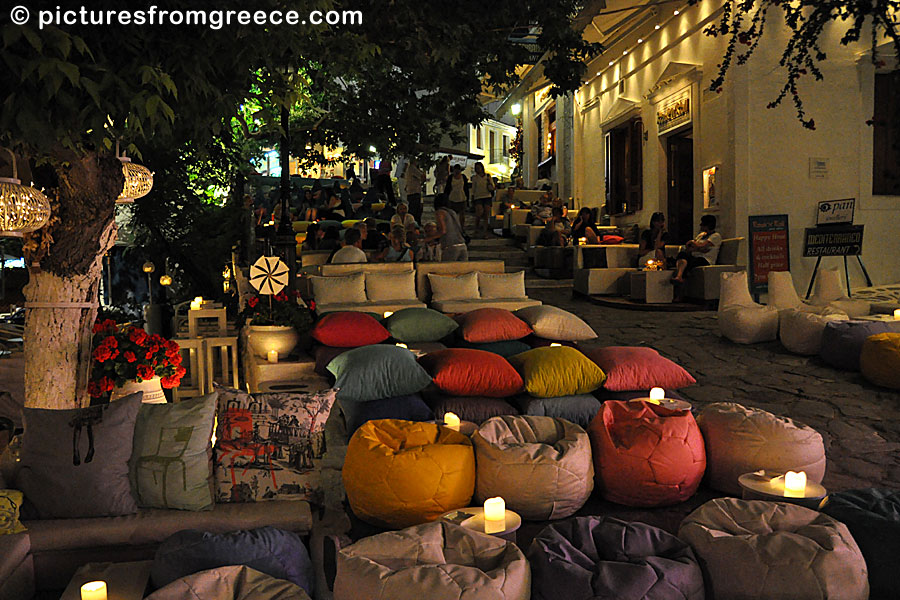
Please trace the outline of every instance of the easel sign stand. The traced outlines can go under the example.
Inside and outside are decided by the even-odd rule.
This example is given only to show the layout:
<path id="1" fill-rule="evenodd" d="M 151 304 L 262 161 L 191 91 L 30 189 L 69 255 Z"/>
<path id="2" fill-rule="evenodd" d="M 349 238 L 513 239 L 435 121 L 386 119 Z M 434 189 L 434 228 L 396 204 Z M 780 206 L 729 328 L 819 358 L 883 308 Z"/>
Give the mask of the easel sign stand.
<path id="1" fill-rule="evenodd" d="M 864 225 L 852 225 L 855 206 L 855 198 L 831 201 L 820 201 L 817 206 L 817 223 L 815 227 L 805 229 L 803 257 L 816 257 L 817 259 L 806 294 L 806 299 L 810 297 L 821 261 L 823 256 L 839 256 L 843 258 L 848 297 L 852 297 L 847 256 L 855 256 L 864 275 L 867 285 L 871 287 L 873 283 L 861 259 L 861 255 L 864 229 Z"/>

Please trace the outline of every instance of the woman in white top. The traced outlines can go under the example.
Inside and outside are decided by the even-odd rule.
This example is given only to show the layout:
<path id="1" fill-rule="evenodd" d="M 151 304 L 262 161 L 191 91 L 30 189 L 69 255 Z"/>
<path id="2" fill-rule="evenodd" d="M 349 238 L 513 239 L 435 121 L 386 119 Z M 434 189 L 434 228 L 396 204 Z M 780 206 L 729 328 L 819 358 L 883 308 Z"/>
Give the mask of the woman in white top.
<path id="1" fill-rule="evenodd" d="M 492 198 L 494 187 L 491 177 L 485 172 L 485 168 L 481 162 L 476 162 L 474 166 L 474 174 L 471 181 L 472 196 L 475 213 L 475 232 L 487 235 L 489 228 Z M 484 225 L 482 229 L 481 222 L 483 218 Z"/>
<path id="2" fill-rule="evenodd" d="M 684 250 L 679 253 L 676 259 L 676 271 L 671 280 L 676 284 L 683 284 L 687 273 L 693 268 L 716 264 L 718 254 L 722 241 L 722 235 L 715 231 L 717 221 L 714 215 L 706 214 L 701 217 L 700 224 L 700 231 L 694 239 L 688 241 L 684 246 Z M 676 301 L 680 301 L 681 289 L 676 295 Z"/>
<path id="3" fill-rule="evenodd" d="M 424 171 L 418 167 L 416 158 L 411 158 L 407 166 L 405 173 L 405 183 L 406 201 L 409 206 L 409 210 L 415 220 L 420 222 L 422 215 L 422 204 L 421 200 L 422 194 L 422 190 L 426 176 Z"/>
<path id="4" fill-rule="evenodd" d="M 464 227 L 466 202 L 468 198 L 469 190 L 469 182 L 465 175 L 462 174 L 462 168 L 458 163 L 452 167 L 452 174 L 447 181 L 444 192 L 447 197 L 450 209 L 456 212 L 461 226 Z M 439 208 L 435 205 L 436 210 Z"/>
<path id="5" fill-rule="evenodd" d="M 391 228 L 399 226 L 405 231 L 411 227 L 416 227 L 416 221 L 412 214 L 409 213 L 408 206 L 404 203 L 400 203 L 397 207 L 397 212 L 391 219 Z"/>

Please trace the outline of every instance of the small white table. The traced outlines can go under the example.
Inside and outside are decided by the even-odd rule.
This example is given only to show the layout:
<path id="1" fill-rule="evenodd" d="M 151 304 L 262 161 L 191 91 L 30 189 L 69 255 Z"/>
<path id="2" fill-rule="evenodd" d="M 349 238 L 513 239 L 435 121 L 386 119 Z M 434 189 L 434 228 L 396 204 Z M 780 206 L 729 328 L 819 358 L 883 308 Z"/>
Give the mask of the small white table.
<path id="1" fill-rule="evenodd" d="M 468 507 L 450 511 L 441 515 L 441 519 L 461 526 L 470 530 L 486 533 L 484 515 L 484 510 L 482 506 Z M 520 528 L 522 521 L 519 515 L 513 511 L 507 509 L 505 512 L 505 528 L 499 531 L 493 531 L 489 534 L 516 543 L 516 531 Z"/>
<path id="2" fill-rule="evenodd" d="M 109 600 L 140 600 L 144 598 L 149 579 L 153 561 L 141 561 L 137 562 L 109 563 L 89 563 L 82 566 L 75 573 L 59 600 L 81 600 L 80 590 L 82 585 L 91 581 L 103 580 L 107 585 L 107 596 Z"/>
<path id="3" fill-rule="evenodd" d="M 785 495 L 783 473 L 777 472 L 767 472 L 762 470 L 755 472 L 739 475 L 738 482 L 742 489 L 742 498 L 746 500 L 752 500 L 756 499 L 791 503 L 817 510 L 828 492 L 825 487 L 814 482 L 807 481 L 805 490 L 802 494 L 792 495 Z"/>
<path id="4" fill-rule="evenodd" d="M 674 287 L 671 282 L 672 272 L 667 270 L 655 271 L 644 270 L 629 273 L 630 293 L 630 298 L 650 304 L 670 303 L 673 301 Z"/>

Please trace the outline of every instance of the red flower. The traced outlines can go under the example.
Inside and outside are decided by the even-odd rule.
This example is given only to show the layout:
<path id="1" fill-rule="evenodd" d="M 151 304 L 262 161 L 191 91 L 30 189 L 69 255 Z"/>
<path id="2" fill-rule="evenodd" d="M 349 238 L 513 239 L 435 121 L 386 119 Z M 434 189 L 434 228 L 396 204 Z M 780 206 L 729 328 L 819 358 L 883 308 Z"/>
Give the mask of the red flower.
<path id="1" fill-rule="evenodd" d="M 247 302 L 249 307 L 251 308 L 255 308 L 259 301 L 259 297 L 250 297 Z"/>
<path id="2" fill-rule="evenodd" d="M 163 388 L 170 389 L 176 387 L 180 384 L 180 380 L 173 375 L 173 376 L 162 377 L 160 381 Z"/>
<path id="3" fill-rule="evenodd" d="M 175 370 L 175 374 L 180 380 L 186 373 L 186 368 L 182 366 L 177 366 Z"/>
<path id="4" fill-rule="evenodd" d="M 111 358 L 111 353 L 108 347 L 104 345 L 101 345 L 94 350 L 93 355 L 94 360 L 101 363 Z"/>
<path id="5" fill-rule="evenodd" d="M 139 365 L 137 368 L 137 375 L 140 380 L 147 380 L 153 378 L 155 375 L 153 368 L 148 365 Z"/>
<path id="6" fill-rule="evenodd" d="M 137 328 L 131 328 L 128 334 L 129 340 L 136 344 L 140 346 L 145 346 L 150 337 L 143 329 Z"/>
<path id="7" fill-rule="evenodd" d="M 183 360 L 183 359 L 180 353 L 176 353 L 174 356 L 168 357 L 169 361 L 173 366 L 177 366 L 181 364 Z"/>
<path id="8" fill-rule="evenodd" d="M 153 356 L 153 352 L 149 351 L 147 351 L 144 356 L 145 359 L 147 360 L 151 360 Z"/>
<path id="9" fill-rule="evenodd" d="M 103 392 L 101 388 L 98 383 L 94 381 L 90 381 L 88 385 L 88 393 L 92 398 L 96 398 L 101 396 Z"/>
<path id="10" fill-rule="evenodd" d="M 288 296 L 287 295 L 283 290 L 282 292 L 280 292 L 276 295 L 274 297 L 275 300 L 281 302 L 288 300 Z"/>
<path id="11" fill-rule="evenodd" d="M 316 306 L 316 302 L 313 300 L 312 299 L 309 303 L 309 309 L 313 311 L 315 310 Z"/>
<path id="12" fill-rule="evenodd" d="M 115 382 L 110 378 L 105 376 L 100 378 L 97 382 L 103 393 L 111 391 L 115 388 Z"/>
<path id="13" fill-rule="evenodd" d="M 97 321 L 94 325 L 92 331 L 93 333 L 114 332 L 116 328 L 116 324 L 114 320 L 110 319 L 107 319 L 103 321 Z"/>
<path id="14" fill-rule="evenodd" d="M 118 348 L 118 340 L 113 336 L 109 336 L 103 340 L 102 344 L 109 348 Z"/>
<path id="15" fill-rule="evenodd" d="M 136 362 L 137 358 L 133 352 L 129 351 L 125 351 L 123 355 L 127 362 L 131 363 Z"/>
<path id="16" fill-rule="evenodd" d="M 175 342 L 170 340 L 166 340 L 165 345 L 167 352 L 179 353 L 180 349 L 179 345 Z"/>

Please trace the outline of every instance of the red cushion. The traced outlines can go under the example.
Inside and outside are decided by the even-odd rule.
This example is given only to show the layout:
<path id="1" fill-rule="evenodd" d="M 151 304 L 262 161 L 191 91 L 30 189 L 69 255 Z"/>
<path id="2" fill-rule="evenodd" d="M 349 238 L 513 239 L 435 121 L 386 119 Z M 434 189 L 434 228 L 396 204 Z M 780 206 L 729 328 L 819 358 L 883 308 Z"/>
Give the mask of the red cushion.
<path id="1" fill-rule="evenodd" d="M 603 387 L 612 391 L 647 390 L 657 386 L 666 389 L 679 389 L 697 382 L 685 369 L 672 361 L 661 356 L 656 350 L 646 347 L 629 347 L 611 346 L 586 350 L 585 354 L 599 366 L 608 375 Z"/>
<path id="2" fill-rule="evenodd" d="M 601 243 L 608 245 L 613 245 L 622 243 L 624 239 L 622 236 L 607 234 L 602 237 Z"/>
<path id="3" fill-rule="evenodd" d="M 526 337 L 533 332 L 530 326 L 511 312 L 507 310 L 498 308 L 482 308 L 458 315 L 455 318 L 460 325 L 459 332 L 464 340 L 471 343 L 485 343 L 503 341 L 516 340 Z"/>
<path id="4" fill-rule="evenodd" d="M 365 313 L 348 311 L 328 313 L 318 320 L 311 333 L 312 337 L 321 343 L 327 346 L 349 348 L 381 343 L 389 337 L 390 333 L 373 317 Z"/>
<path id="5" fill-rule="evenodd" d="M 506 359 L 495 353 L 474 349 L 452 348 L 429 353 L 418 360 L 423 368 L 432 376 L 434 384 L 444 393 L 453 396 L 481 396 L 495 398 L 501 398 L 514 395 L 522 391 L 524 382 L 519 374 Z"/>
<path id="6" fill-rule="evenodd" d="M 685 501 L 696 492 L 705 470 L 706 462 L 704 442 L 700 431 L 690 411 L 674 411 L 652 403 L 637 401 L 606 401 L 587 429 L 591 440 L 597 485 L 606 499 L 629 506 L 649 507 L 675 504 Z"/>

